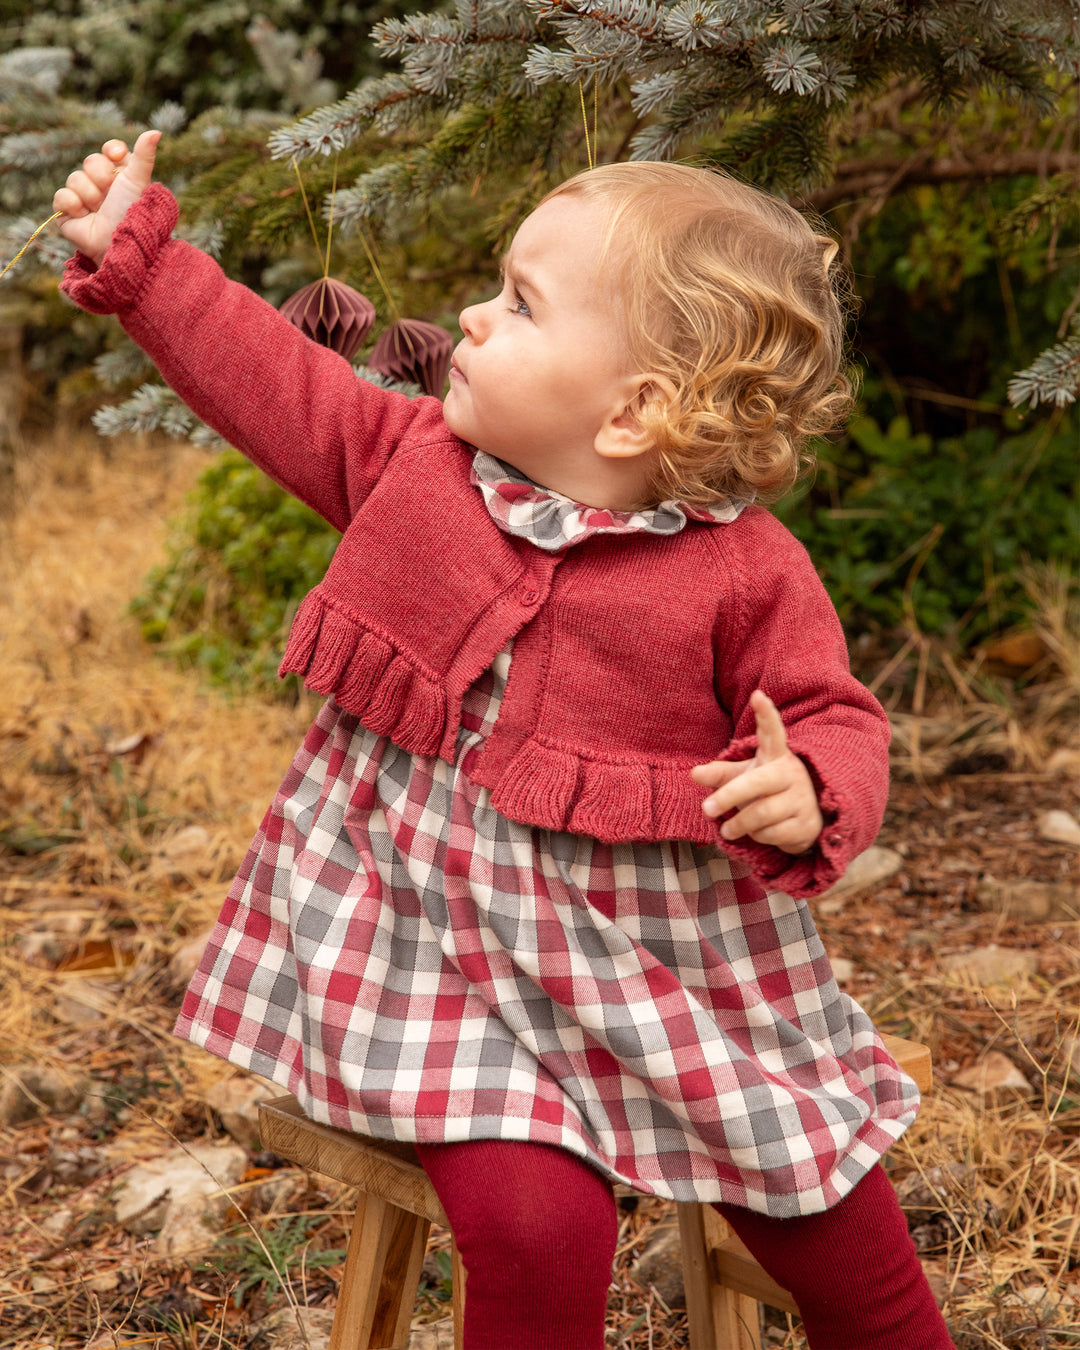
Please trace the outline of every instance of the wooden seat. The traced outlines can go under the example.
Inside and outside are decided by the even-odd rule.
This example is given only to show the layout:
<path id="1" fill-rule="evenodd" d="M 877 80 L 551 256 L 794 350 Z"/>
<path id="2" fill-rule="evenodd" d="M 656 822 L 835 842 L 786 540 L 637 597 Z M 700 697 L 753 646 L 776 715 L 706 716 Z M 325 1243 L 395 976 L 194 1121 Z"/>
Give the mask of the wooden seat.
<path id="1" fill-rule="evenodd" d="M 293 1097 L 285 1096 L 259 1104 L 262 1146 L 290 1162 L 357 1188 L 360 1193 L 330 1338 L 329 1350 L 402 1350 L 406 1349 L 431 1222 L 449 1225 L 412 1144 L 373 1139 L 314 1122 L 305 1116 Z M 691 1350 L 760 1350 L 760 1303 L 798 1313 L 790 1294 L 768 1276 L 710 1204 L 678 1204 L 678 1211 Z M 885 1046 L 925 1094 L 931 1088 L 931 1062 L 928 1047 L 885 1035 Z M 451 1246 L 455 1348 L 461 1350 L 466 1276 L 455 1246 Z"/>

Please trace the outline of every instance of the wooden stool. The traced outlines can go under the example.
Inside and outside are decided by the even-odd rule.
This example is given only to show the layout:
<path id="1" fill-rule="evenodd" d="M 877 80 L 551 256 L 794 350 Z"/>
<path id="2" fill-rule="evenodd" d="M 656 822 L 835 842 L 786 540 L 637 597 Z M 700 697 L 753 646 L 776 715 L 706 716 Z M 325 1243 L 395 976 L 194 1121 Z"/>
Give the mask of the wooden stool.
<path id="1" fill-rule="evenodd" d="M 370 1138 L 314 1122 L 305 1116 L 293 1097 L 286 1096 L 259 1103 L 260 1133 L 263 1146 L 286 1160 L 360 1190 L 328 1350 L 406 1350 L 431 1222 L 448 1226 L 445 1214 L 411 1144 Z M 790 1294 L 769 1278 L 711 1205 L 686 1203 L 677 1205 L 691 1350 L 761 1350 L 759 1303 L 798 1313 Z M 928 1047 L 890 1036 L 882 1037 L 890 1053 L 926 1094 L 931 1088 L 931 1062 Z M 451 1246 L 455 1350 L 462 1350 L 465 1274 L 455 1246 Z"/>

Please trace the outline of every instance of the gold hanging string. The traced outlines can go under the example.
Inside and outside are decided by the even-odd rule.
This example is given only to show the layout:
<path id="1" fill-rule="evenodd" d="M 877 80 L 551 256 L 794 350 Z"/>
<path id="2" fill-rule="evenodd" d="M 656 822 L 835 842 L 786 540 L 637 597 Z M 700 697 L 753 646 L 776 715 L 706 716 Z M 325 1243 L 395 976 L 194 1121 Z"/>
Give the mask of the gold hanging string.
<path id="1" fill-rule="evenodd" d="M 401 315 L 374 253 L 372 244 L 368 240 L 366 228 L 361 224 L 358 228 L 358 233 L 374 276 L 382 291 L 388 307 L 395 321 L 400 321 Z"/>
<path id="2" fill-rule="evenodd" d="M 319 316 L 320 322 L 325 322 L 325 308 L 328 298 L 327 294 L 328 288 L 325 284 L 329 278 L 333 226 L 334 196 L 336 189 L 338 162 L 339 157 L 336 153 L 334 160 L 332 185 L 331 189 L 326 246 L 323 275 L 324 284 L 320 292 L 319 301 Z"/>
<path id="3" fill-rule="evenodd" d="M 11 260 L 0 273 L 1 280 L 19 261 L 42 232 L 54 221 L 66 213 L 62 211 L 56 211 L 42 224 L 35 229 L 31 235 Z"/>
<path id="4" fill-rule="evenodd" d="M 320 259 L 324 264 L 324 275 L 328 274 L 329 262 L 329 248 L 324 256 L 323 250 L 320 244 L 313 216 L 298 164 L 295 155 L 291 157 L 292 165 L 296 174 L 303 201 L 311 230 L 314 244 Z"/>
<path id="5" fill-rule="evenodd" d="M 334 196 L 336 188 L 339 157 L 335 156 L 334 171 L 328 227 L 327 244 L 325 254 L 319 244 L 313 216 L 296 158 L 292 156 L 292 162 L 297 177 L 316 248 L 323 263 L 324 279 L 329 276 L 330 253 L 333 225 Z M 399 320 L 401 316 L 367 236 L 366 231 L 362 225 L 357 230 L 374 277 L 381 290 L 394 320 Z"/>
<path id="6" fill-rule="evenodd" d="M 334 202 L 336 191 L 339 155 L 335 154 L 333 170 L 333 175 L 330 199 L 324 277 L 328 277 L 330 264 L 332 235 L 334 219 Z"/>
<path id="7" fill-rule="evenodd" d="M 590 135 L 587 111 L 586 107 L 583 80 L 579 80 L 579 93 L 580 97 L 586 150 L 589 169 L 595 168 L 595 161 L 592 142 L 590 139 Z"/>

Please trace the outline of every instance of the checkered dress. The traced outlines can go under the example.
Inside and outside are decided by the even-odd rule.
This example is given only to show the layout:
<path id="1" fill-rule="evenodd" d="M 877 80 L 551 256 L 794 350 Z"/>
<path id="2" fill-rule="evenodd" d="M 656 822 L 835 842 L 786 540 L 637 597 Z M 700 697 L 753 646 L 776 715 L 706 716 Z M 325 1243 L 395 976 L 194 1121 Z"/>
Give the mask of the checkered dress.
<path id="1" fill-rule="evenodd" d="M 494 1138 L 550 1143 L 577 1153 L 614 1180 L 675 1200 L 725 1200 L 777 1217 L 821 1211 L 846 1194 L 914 1119 L 918 1091 L 889 1058 L 864 1011 L 837 988 L 806 903 L 763 888 L 716 848 L 681 842 L 607 844 L 502 818 L 469 774 L 479 748 L 495 723 L 511 662 L 512 643 L 466 695 L 453 763 L 407 753 L 328 700 L 304 741 L 244 861 L 184 1002 L 176 1034 L 290 1089 L 312 1118 L 378 1137 L 433 1142 Z M 498 524 L 544 547 L 569 547 L 599 530 L 674 532 L 692 519 L 734 520 L 739 504 L 708 513 L 669 503 L 649 513 L 594 512 L 532 485 L 504 465 L 478 454 L 473 476 Z"/>

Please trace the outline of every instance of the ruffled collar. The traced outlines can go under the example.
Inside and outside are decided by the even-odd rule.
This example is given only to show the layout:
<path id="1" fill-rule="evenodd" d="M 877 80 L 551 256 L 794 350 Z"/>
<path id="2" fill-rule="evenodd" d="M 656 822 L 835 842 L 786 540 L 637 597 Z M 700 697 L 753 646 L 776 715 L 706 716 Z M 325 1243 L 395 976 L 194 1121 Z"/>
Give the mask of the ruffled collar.
<path id="1" fill-rule="evenodd" d="M 750 504 L 748 500 L 728 499 L 706 508 L 672 500 L 640 511 L 618 511 L 592 508 L 538 485 L 511 466 L 482 451 L 475 452 L 470 479 L 481 490 L 489 513 L 500 528 L 548 551 L 557 551 L 597 534 L 649 533 L 659 535 L 675 535 L 690 521 L 720 524 L 731 523 Z"/>

